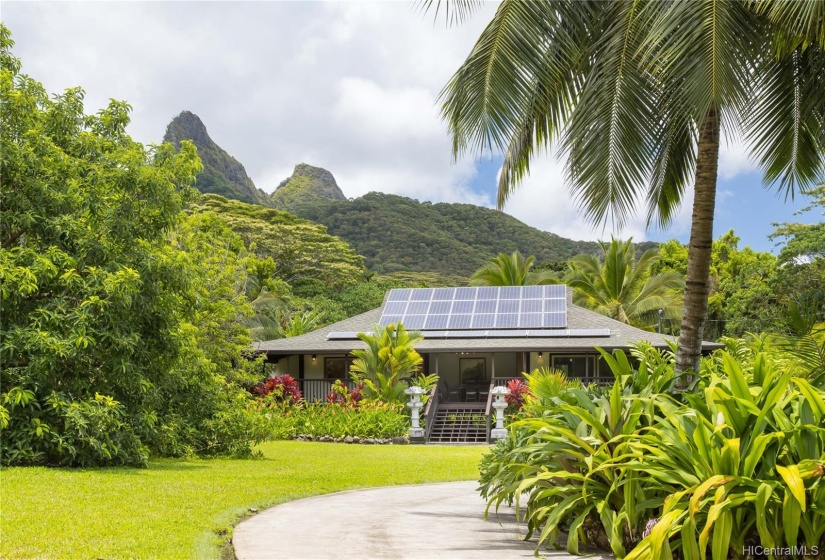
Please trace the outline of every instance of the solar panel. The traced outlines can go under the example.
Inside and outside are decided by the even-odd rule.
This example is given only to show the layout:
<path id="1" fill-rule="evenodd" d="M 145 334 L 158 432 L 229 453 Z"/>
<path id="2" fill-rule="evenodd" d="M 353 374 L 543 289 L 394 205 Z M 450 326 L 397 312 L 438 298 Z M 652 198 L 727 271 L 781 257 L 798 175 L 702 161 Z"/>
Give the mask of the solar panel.
<path id="1" fill-rule="evenodd" d="M 391 290 L 379 322 L 382 326 L 401 321 L 408 329 L 442 330 L 499 329 L 561 329 L 567 326 L 566 286 L 562 285 L 520 286 L 397 289 Z"/>
<path id="2" fill-rule="evenodd" d="M 387 300 L 391 302 L 408 301 L 412 289 L 392 289 Z"/>
<path id="3" fill-rule="evenodd" d="M 600 338 L 610 336 L 610 329 L 487 329 L 429 330 L 425 329 L 421 331 L 425 339 L 439 338 L 446 339 L 481 338 L 562 338 L 577 337 Z M 327 340 L 357 340 L 357 332 L 330 332 L 327 336 Z M 428 320 L 435 316 L 430 316 Z"/>
<path id="4" fill-rule="evenodd" d="M 449 301 L 454 300 L 455 288 L 439 288 L 435 289 L 432 297 L 433 301 Z"/>
<path id="5" fill-rule="evenodd" d="M 425 315 L 429 313 L 430 302 L 425 302 L 413 301 L 408 304 L 406 312 L 407 315 Z"/>
<path id="6" fill-rule="evenodd" d="M 448 323 L 448 329 L 468 329 L 471 327 L 472 315 L 470 314 L 453 314 L 449 316 Z"/>
<path id="7" fill-rule="evenodd" d="M 472 328 L 479 329 L 484 329 L 493 328 L 495 325 L 495 314 L 477 314 L 473 316 L 472 324 Z"/>
<path id="8" fill-rule="evenodd" d="M 426 318 L 424 328 L 427 329 L 446 329 L 448 324 L 449 315 L 445 314 L 439 315 L 430 315 Z"/>

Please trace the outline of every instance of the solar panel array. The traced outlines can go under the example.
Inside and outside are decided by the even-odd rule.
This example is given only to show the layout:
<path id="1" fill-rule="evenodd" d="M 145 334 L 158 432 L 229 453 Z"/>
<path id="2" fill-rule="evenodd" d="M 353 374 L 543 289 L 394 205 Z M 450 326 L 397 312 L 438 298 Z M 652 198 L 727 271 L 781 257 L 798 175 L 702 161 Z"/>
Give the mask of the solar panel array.
<path id="1" fill-rule="evenodd" d="M 467 330 L 445 331 L 421 331 L 425 339 L 497 338 L 561 338 L 590 337 L 597 338 L 610 336 L 610 329 L 552 329 L 530 330 L 516 330 L 503 329 L 499 330 Z M 357 332 L 330 332 L 327 336 L 327 340 L 354 340 L 358 338 Z"/>
<path id="2" fill-rule="evenodd" d="M 379 322 L 384 326 L 401 321 L 407 329 L 432 331 L 451 330 L 532 329 L 559 329 L 567 326 L 566 286 L 562 285 L 542 286 L 476 287 L 395 289 L 390 291 Z"/>

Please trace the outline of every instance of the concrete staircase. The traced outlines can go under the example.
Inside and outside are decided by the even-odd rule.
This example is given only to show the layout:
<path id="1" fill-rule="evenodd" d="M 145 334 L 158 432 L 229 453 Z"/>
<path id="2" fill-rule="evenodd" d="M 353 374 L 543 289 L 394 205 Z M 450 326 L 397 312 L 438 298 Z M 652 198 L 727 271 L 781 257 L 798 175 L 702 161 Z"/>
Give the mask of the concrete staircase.
<path id="1" fill-rule="evenodd" d="M 438 405 L 428 443 L 473 443 L 478 444 L 487 442 L 487 428 L 484 403 L 443 403 Z"/>

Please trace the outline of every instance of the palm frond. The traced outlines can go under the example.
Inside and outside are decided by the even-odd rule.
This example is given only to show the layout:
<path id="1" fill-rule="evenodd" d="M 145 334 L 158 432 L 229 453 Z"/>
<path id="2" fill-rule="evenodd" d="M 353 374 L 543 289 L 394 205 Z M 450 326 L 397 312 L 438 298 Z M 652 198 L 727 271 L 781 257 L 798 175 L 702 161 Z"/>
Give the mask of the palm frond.
<path id="1" fill-rule="evenodd" d="M 779 189 L 788 197 L 793 197 L 798 188 L 804 188 L 817 182 L 822 176 L 822 154 L 825 149 L 825 97 L 822 93 L 822 77 L 825 73 L 825 57 L 819 47 L 800 48 L 781 58 L 771 57 L 756 74 L 758 82 L 758 95 L 754 96 L 745 112 L 744 126 L 747 136 L 753 147 L 754 154 L 763 170 L 765 184 L 778 183 Z"/>

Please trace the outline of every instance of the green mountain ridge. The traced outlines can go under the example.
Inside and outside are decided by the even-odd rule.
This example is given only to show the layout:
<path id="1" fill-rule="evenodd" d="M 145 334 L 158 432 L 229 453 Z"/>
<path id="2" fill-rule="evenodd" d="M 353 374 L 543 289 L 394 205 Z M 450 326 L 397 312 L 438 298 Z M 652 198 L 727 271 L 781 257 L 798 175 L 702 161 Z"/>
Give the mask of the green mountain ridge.
<path id="1" fill-rule="evenodd" d="M 194 142 L 204 163 L 204 171 L 198 176 L 196 186 L 201 192 L 218 194 L 227 198 L 280 210 L 325 227 L 328 233 L 344 241 L 363 258 L 367 268 L 380 274 L 434 273 L 445 276 L 467 278 L 487 261 L 501 252 L 510 253 L 517 250 L 526 255 L 534 255 L 541 265 L 559 267 L 559 262 L 581 253 L 600 254 L 597 242 L 571 240 L 530 226 L 503 212 L 469 204 L 424 202 L 392 194 L 372 192 L 354 199 L 348 199 L 329 170 L 303 163 L 296 165 L 292 175 L 281 183 L 270 196 L 256 188 L 241 164 L 210 139 L 201 120 L 194 114 L 184 111 L 170 123 L 164 140 L 177 143 L 188 138 Z M 636 244 L 639 252 L 659 245 L 653 241 Z"/>
<path id="2" fill-rule="evenodd" d="M 503 212 L 470 204 L 421 202 L 417 200 L 392 194 L 373 192 L 351 200 L 342 194 L 332 197 L 326 195 L 330 179 L 340 193 L 334 179 L 328 171 L 302 164 L 296 167 L 296 174 L 280 184 L 272 196 L 275 207 L 326 226 L 329 233 L 345 240 L 360 254 L 364 256 L 367 267 L 379 273 L 412 272 L 436 272 L 467 277 L 499 252 L 510 253 L 517 250 L 526 255 L 534 255 L 539 263 L 552 264 L 582 253 L 600 254 L 598 244 L 590 241 L 574 241 L 530 226 Z M 654 241 L 636 244 L 639 251 L 658 246 Z M 324 171 L 325 182 L 312 178 L 321 175 L 318 171 Z M 313 175 L 307 173 L 307 168 L 315 170 Z"/>
<path id="3" fill-rule="evenodd" d="M 224 150 L 211 139 L 204 124 L 198 116 L 188 111 L 183 111 L 168 124 L 163 141 L 172 143 L 179 147 L 181 141 L 190 140 L 195 144 L 203 164 L 203 171 L 197 175 L 195 186 L 202 192 L 221 195 L 228 198 L 269 207 L 273 206 L 269 195 L 255 186 L 252 180 L 247 174 L 242 164 Z"/>

